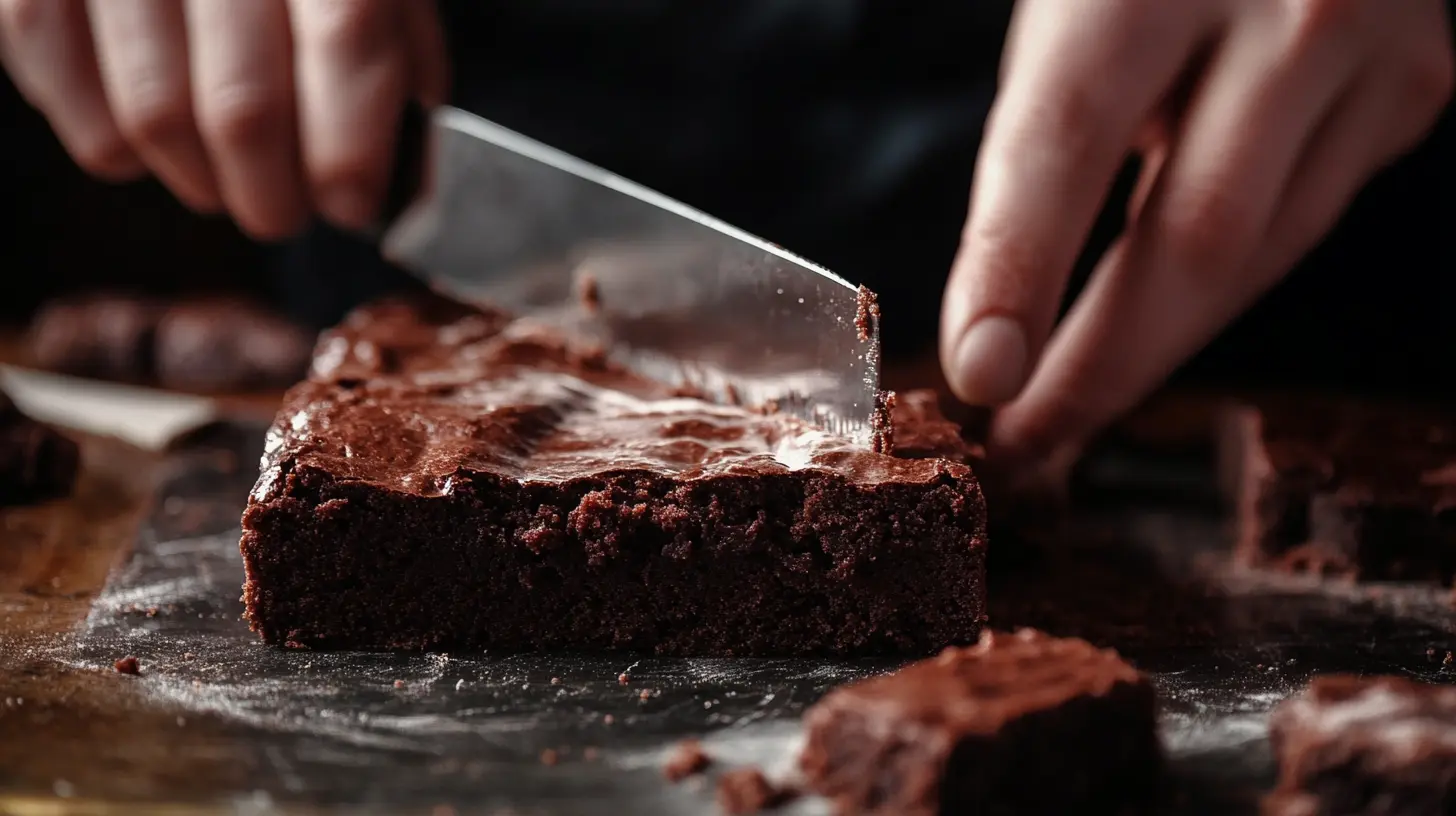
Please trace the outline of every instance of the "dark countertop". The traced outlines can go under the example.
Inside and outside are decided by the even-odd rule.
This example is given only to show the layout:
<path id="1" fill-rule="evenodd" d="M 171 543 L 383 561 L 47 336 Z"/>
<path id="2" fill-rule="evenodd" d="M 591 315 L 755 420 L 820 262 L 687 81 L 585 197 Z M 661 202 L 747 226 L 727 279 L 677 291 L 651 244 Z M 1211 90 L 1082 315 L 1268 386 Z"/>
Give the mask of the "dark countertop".
<path id="1" fill-rule="evenodd" d="M 212 806 L 223 812 L 316 811 L 454 813 L 714 813 L 711 787 L 667 784 L 659 767 L 676 740 L 700 736 L 719 768 L 754 762 L 780 772 L 792 767 L 801 712 L 832 685 L 895 665 L 863 661 L 658 659 L 649 656 L 429 655 L 287 652 L 260 645 L 240 620 L 237 517 L 252 481 L 260 428 L 213 435 L 208 445 L 160 461 L 92 440 L 89 476 L 77 500 L 0 516 L 0 813 L 36 813 L 62 795 L 97 812 L 163 812 L 163 806 Z M 1388 672 L 1441 681 L 1456 679 L 1442 659 L 1456 644 L 1456 619 L 1445 590 L 1395 585 L 1368 589 L 1243 572 L 1227 564 L 1223 515 L 1212 502 L 1211 475 L 1195 461 L 1124 457 L 1104 460 L 1102 489 L 1058 529 L 1018 541 L 993 537 L 991 618 L 997 627 L 1033 625 L 1117 648 L 1154 677 L 1163 699 L 1162 728 L 1177 775 L 1178 813 L 1249 813 L 1272 778 L 1263 722 L 1269 709 L 1319 671 Z M 111 663 L 126 654 L 141 658 L 141 677 L 120 676 Z M 154 499 L 120 490 L 122 476 L 135 487 L 158 484 Z M 824 803 L 808 800 L 785 812 L 826 812 Z M 555 766 L 539 761 L 547 748 L 561 754 Z M 1161 434 L 1183 434 L 1178 423 L 1163 423 Z"/>

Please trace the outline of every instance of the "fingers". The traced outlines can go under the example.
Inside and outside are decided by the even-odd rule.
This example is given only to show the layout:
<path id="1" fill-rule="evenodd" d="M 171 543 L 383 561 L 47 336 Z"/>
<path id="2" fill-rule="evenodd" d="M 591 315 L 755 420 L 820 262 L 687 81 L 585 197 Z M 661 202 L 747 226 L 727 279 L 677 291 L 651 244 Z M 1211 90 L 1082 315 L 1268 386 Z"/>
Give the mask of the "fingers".
<path id="1" fill-rule="evenodd" d="M 244 231 L 261 240 L 284 238 L 304 227 L 309 211 L 299 150 L 288 10 L 284 0 L 185 0 L 193 86 L 193 105 L 200 133 L 212 163 L 223 201 Z"/>
<path id="2" fill-rule="evenodd" d="M 418 5 L 412 0 L 289 0 L 296 52 L 303 157 L 314 202 L 323 215 L 339 225 L 357 229 L 369 226 L 379 210 L 392 164 L 398 117 L 412 89 L 408 86 L 411 57 L 399 32 L 407 22 L 404 4 Z"/>
<path id="3" fill-rule="evenodd" d="M 405 31 L 410 63 L 411 86 L 416 100 L 427 109 L 443 105 L 447 101 L 449 88 L 449 66 L 446 43 L 436 4 L 432 2 L 407 2 L 406 7 Z"/>
<path id="4" fill-rule="evenodd" d="M 127 144 L 107 104 L 86 15 L 85 0 L 0 0 L 0 34 L 3 38 L 5 61 L 24 96 L 49 119 L 58 137 L 74 160 L 86 171 L 109 180 L 131 179 L 143 173 L 145 167 Z"/>
<path id="5" fill-rule="evenodd" d="M 1135 224 L 1101 264 L 1049 347 L 1043 364 L 1020 399 L 1005 409 L 993 427 L 993 446 L 1014 458 L 1036 457 L 1064 446 L 1075 446 L 1150 393 L 1178 364 L 1202 347 L 1229 321 L 1260 296 L 1330 226 L 1368 173 L 1374 156 L 1368 94 L 1357 95 L 1358 104 L 1334 99 L 1346 87 L 1352 70 L 1341 64 L 1337 50 L 1301 61 L 1298 69 L 1256 58 L 1261 52 L 1278 56 L 1287 51 L 1230 44 L 1195 99 L 1184 128 Z"/>
<path id="6" fill-rule="evenodd" d="M 1133 3 L 1126 1 L 1072 4 L 1027 0 L 1019 6 L 1005 76 L 978 159 L 969 217 L 947 288 L 942 316 L 941 353 L 949 382 L 960 398 L 975 404 L 998 404 L 1014 397 L 1030 373 L 1052 323 L 1068 274 L 1103 200 L 1142 123 L 1180 77 L 1214 20 L 1210 4 Z"/>
<path id="7" fill-rule="evenodd" d="M 102 80 L 117 127 L 135 152 L 185 205 L 208 213 L 220 209 L 221 198 L 194 118 L 185 20 L 180 0 L 89 0 L 88 6 Z"/>

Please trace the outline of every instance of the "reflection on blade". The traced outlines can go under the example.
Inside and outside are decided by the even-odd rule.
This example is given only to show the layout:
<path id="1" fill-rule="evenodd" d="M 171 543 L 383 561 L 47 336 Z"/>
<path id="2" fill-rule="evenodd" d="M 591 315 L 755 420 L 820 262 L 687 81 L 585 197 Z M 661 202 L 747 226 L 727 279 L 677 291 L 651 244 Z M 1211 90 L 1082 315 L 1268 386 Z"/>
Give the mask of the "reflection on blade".
<path id="1" fill-rule="evenodd" d="M 770 402 L 834 431 L 867 440 L 878 386 L 878 317 L 857 288 L 824 269 L 663 196 L 465 112 L 447 108 L 433 114 L 427 187 L 420 199 L 385 236 L 384 250 L 391 259 L 427 278 L 436 287 L 461 300 L 490 303 L 567 326 L 601 340 L 617 358 L 648 376 L 704 390 L 719 399 L 755 405 Z"/>

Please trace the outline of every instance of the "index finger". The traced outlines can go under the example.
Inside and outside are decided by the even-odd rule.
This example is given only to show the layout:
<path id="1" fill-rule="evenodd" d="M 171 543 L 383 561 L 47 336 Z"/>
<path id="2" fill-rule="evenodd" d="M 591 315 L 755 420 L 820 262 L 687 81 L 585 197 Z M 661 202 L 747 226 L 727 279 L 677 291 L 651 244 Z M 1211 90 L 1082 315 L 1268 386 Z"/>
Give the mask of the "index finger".
<path id="1" fill-rule="evenodd" d="M 1000 88 L 977 161 L 969 216 L 943 301 L 940 349 L 948 381 L 961 400 L 990 406 L 1011 400 L 1024 385 L 1047 338 L 1070 270 L 1139 128 L 1164 96 L 1174 89 L 1215 20 L 1212 4 L 1146 2 L 1123 0 L 1089 3 L 1024 0 L 1016 9 Z"/>

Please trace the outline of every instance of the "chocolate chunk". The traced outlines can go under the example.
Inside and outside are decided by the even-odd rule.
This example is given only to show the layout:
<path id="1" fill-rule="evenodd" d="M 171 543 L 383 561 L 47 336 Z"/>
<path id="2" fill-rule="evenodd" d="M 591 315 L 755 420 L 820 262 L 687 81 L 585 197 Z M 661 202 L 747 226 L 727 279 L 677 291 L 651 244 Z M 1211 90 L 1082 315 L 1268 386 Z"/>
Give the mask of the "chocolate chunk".
<path id="1" fill-rule="evenodd" d="M 1315 678 L 1303 694 L 1282 704 L 1270 718 L 1270 736 L 1280 768 L 1279 782 L 1271 801 L 1276 811 L 1321 816 L 1325 814 L 1431 814 L 1456 812 L 1456 688 L 1422 683 L 1399 677 L 1363 677 L 1332 675 Z"/>
<path id="2" fill-rule="evenodd" d="M 1147 679 L 1113 653 L 1077 639 L 1059 639 L 1026 629 L 1012 634 L 985 634 L 974 647 L 953 648 L 894 673 L 850 685 L 827 694 L 806 716 L 807 741 L 799 762 L 812 790 L 836 801 L 840 814 L 891 813 L 913 816 L 947 813 L 1133 813 L 1152 807 L 1164 765 L 1155 724 L 1156 695 Z"/>
<path id="3" fill-rule="evenodd" d="M 1221 452 L 1223 481 L 1239 516 L 1237 557 L 1247 565 L 1350 574 L 1369 580 L 1420 580 L 1450 584 L 1456 569 L 1456 421 L 1447 412 L 1416 407 L 1340 401 L 1290 401 L 1237 406 L 1225 418 Z"/>
<path id="4" fill-rule="evenodd" d="M 570 338 L 494 314 L 431 302 L 393 302 L 362 310 L 322 339 L 310 379 L 290 393 L 271 433 L 264 469 L 243 520 L 247 618 L 267 642 L 295 641 L 316 647 L 445 649 L 628 649 L 699 655 L 923 653 L 976 639 L 984 609 L 984 503 L 975 476 L 955 450 L 940 458 L 908 459 L 876 454 L 790 416 L 673 395 L 672 389 L 578 352 Z M 918 423 L 938 421 L 928 408 L 895 417 L 900 438 L 915 438 Z"/>
<path id="5" fill-rule="evenodd" d="M 8 396 L 0 391 L 0 507 L 32 504 L 65 496 L 72 492 L 80 467 L 80 449 L 76 442 L 54 429 L 23 415 Z"/>

